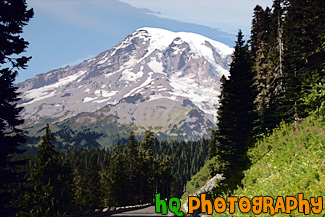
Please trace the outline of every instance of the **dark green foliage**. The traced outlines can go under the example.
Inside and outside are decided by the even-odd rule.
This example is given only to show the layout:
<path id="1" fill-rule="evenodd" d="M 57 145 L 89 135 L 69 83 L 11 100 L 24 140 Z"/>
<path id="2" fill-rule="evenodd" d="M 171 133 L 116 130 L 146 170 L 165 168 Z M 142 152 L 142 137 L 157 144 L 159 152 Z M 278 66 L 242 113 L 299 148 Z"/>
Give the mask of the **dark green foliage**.
<path id="1" fill-rule="evenodd" d="M 15 54 L 19 54 L 25 51 L 29 43 L 19 36 L 23 31 L 23 27 L 27 24 L 34 14 L 32 9 L 27 9 L 26 1 L 20 0 L 16 1 L 8 0 L 2 0 L 0 3 L 0 12 L 1 16 L 0 25 L 0 35 L 1 33 L 0 42 L 0 64 L 9 63 L 13 68 L 17 69 L 21 68 L 25 68 L 28 61 L 31 57 L 22 57 L 14 58 L 9 56 Z M 16 72 L 10 70 L 7 68 L 3 71 L 10 71 L 16 74 Z"/>
<path id="2" fill-rule="evenodd" d="M 30 178 L 28 184 L 29 188 L 37 182 L 42 183 L 37 178 L 37 174 L 43 174 L 49 176 L 49 180 L 55 180 L 55 183 L 60 183 L 61 188 L 60 195 L 54 194 L 53 189 L 56 189 L 56 185 L 52 188 L 50 184 L 38 184 L 44 191 L 37 191 L 33 188 L 30 188 L 23 197 L 23 211 L 19 212 L 19 216 L 49 216 L 53 214 L 61 214 L 65 212 L 83 212 L 100 208 L 116 206 L 132 205 L 152 201 L 154 193 L 160 193 L 164 198 L 168 198 L 172 196 L 180 196 L 185 189 L 185 185 L 192 175 L 196 173 L 205 162 L 207 155 L 209 140 L 203 140 L 195 142 L 176 141 L 170 142 L 164 141 L 160 142 L 156 139 L 151 131 L 146 131 L 143 142 L 138 142 L 135 138 L 133 133 L 131 133 L 126 146 L 119 143 L 114 147 L 104 149 L 75 147 L 70 150 L 55 151 L 54 146 L 50 145 L 46 146 L 48 151 L 43 151 L 41 147 L 36 155 L 31 157 L 27 170 Z M 62 201 L 61 206 L 46 204 L 39 200 L 49 201 L 40 192 L 48 191 L 48 197 L 52 197 L 52 201 Z M 42 172 L 42 168 L 40 165 L 40 159 L 51 161 L 51 172 Z M 52 144 L 54 143 L 53 136 L 47 127 L 48 133 L 42 138 Z M 49 153 L 44 156 L 38 153 Z M 63 157 L 65 161 L 61 161 Z M 60 168 L 58 172 L 56 168 Z"/>
<path id="3" fill-rule="evenodd" d="M 140 184 L 137 182 L 139 179 L 139 166 L 138 159 L 139 161 L 138 150 L 138 143 L 136 140 L 133 132 L 131 132 L 128 141 L 126 149 L 127 168 L 127 172 L 128 190 L 128 202 L 131 203 L 138 200 L 139 190 L 138 185 Z"/>
<path id="4" fill-rule="evenodd" d="M 62 209 L 62 213 L 70 213 L 74 211 L 73 202 L 74 195 L 73 188 L 73 177 L 74 179 L 73 172 L 73 168 L 71 162 L 68 160 L 63 160 L 64 156 L 63 157 L 61 153 L 60 166 L 61 170 L 59 171 L 60 173 L 58 177 L 61 186 L 60 191 L 60 198 L 60 207 L 60 212 Z"/>
<path id="5" fill-rule="evenodd" d="M 158 158 L 165 155 L 169 156 L 170 161 L 171 165 L 171 169 L 173 178 L 170 191 L 171 191 L 170 195 L 172 196 L 179 197 L 183 194 L 186 188 L 186 183 L 190 180 L 192 175 L 196 174 L 204 164 L 207 158 L 209 145 L 209 140 L 203 139 L 199 141 L 179 141 L 170 141 L 172 142 L 163 141 L 155 144 L 154 150 L 155 158 Z"/>
<path id="6" fill-rule="evenodd" d="M 143 203 L 145 201 L 152 201 L 152 193 L 161 193 L 162 197 L 180 196 L 185 188 L 186 183 L 192 175 L 196 173 L 204 163 L 207 156 L 208 140 L 203 140 L 196 142 L 169 142 L 156 140 L 152 132 L 148 131 L 145 134 L 144 141 L 140 143 L 136 140 L 132 132 L 125 147 L 120 143 L 113 147 L 107 149 L 89 148 L 73 148 L 65 153 L 65 159 L 73 164 L 73 184 L 72 188 L 74 196 L 73 205 L 75 212 L 82 212 L 91 209 L 115 206 L 120 206 Z M 97 194 L 97 200 L 89 198 Z M 146 168 L 147 171 L 142 171 L 140 167 Z M 98 180 L 98 171 L 99 173 L 99 183 Z M 89 186 L 98 186 L 92 188 Z M 96 162 L 97 166 L 93 166 Z M 94 178 L 91 181 L 90 177 Z M 91 194 L 89 192 L 96 192 Z"/>
<path id="7" fill-rule="evenodd" d="M 154 194 L 153 178 L 154 174 L 154 161 L 153 150 L 155 139 L 154 141 L 153 133 L 149 130 L 148 129 L 145 133 L 144 139 L 142 143 L 141 144 L 139 152 L 139 164 L 140 178 L 139 182 L 140 194 L 143 198 L 140 198 L 140 203 L 143 203 L 152 202 L 152 201 Z"/>
<path id="8" fill-rule="evenodd" d="M 92 147 L 99 148 L 102 146 L 96 141 L 105 134 L 92 131 L 88 128 L 81 131 L 72 130 L 72 129 L 66 127 L 56 132 L 55 135 L 58 140 L 56 144 L 59 150 L 63 149 L 67 149 L 73 147 Z M 28 142 L 32 143 L 32 140 Z"/>
<path id="9" fill-rule="evenodd" d="M 28 44 L 24 39 L 20 37 L 23 28 L 33 16 L 33 9 L 27 9 L 26 1 L 22 0 L 1 0 L 0 3 L 0 143 L 1 147 L 0 158 L 0 204 L 1 216 L 7 216 L 15 212 L 15 209 L 10 209 L 9 204 L 13 196 L 13 192 L 17 190 L 15 186 L 20 178 L 13 171 L 14 166 L 23 162 L 14 162 L 10 160 L 14 155 L 24 152 L 19 147 L 20 144 L 24 143 L 25 139 L 22 134 L 22 132 L 17 126 L 23 123 L 23 120 L 19 118 L 19 113 L 23 108 L 17 106 L 17 102 L 19 101 L 19 93 L 17 93 L 17 87 L 14 86 L 14 81 L 17 75 L 17 70 L 26 68 L 26 65 L 30 57 L 18 56 L 20 53 L 24 52 Z"/>
<path id="10" fill-rule="evenodd" d="M 269 8 L 263 9 L 259 6 L 254 9 L 254 13 L 250 43 L 251 47 L 251 53 L 254 63 L 253 69 L 256 73 L 255 82 L 258 92 L 256 99 L 257 111 L 259 116 L 255 131 L 260 134 L 272 129 L 283 120 L 294 120 L 298 118 L 304 117 L 308 114 L 306 110 L 310 110 L 310 106 L 305 103 L 304 97 L 308 92 L 312 92 L 313 87 L 320 84 L 324 75 L 324 49 L 322 49 L 322 38 L 324 35 L 324 28 L 325 16 L 323 12 L 325 8 L 323 1 L 317 0 L 310 1 L 288 0 L 274 0 L 271 12 Z"/>
<path id="11" fill-rule="evenodd" d="M 86 190 L 85 171 L 80 160 L 79 158 L 74 165 L 73 174 L 73 186 L 74 202 L 73 200 L 75 211 L 81 211 L 86 209 L 87 205 Z"/>
<path id="12" fill-rule="evenodd" d="M 306 93 L 313 92 L 313 87 L 321 84 L 324 76 L 324 50 L 322 46 L 323 41 L 325 16 L 323 12 L 325 8 L 323 1 L 317 0 L 310 1 L 288 0 L 274 0 L 271 12 L 269 8 L 263 9 L 259 6 L 255 6 L 250 43 L 251 47 L 251 55 L 253 59 L 253 70 L 256 74 L 255 78 L 255 82 L 258 92 L 256 99 L 258 119 L 255 131 L 259 135 L 273 129 L 282 120 L 295 120 L 306 116 L 310 110 L 310 105 L 305 101 Z"/>
<path id="13" fill-rule="evenodd" d="M 49 216 L 47 217 L 58 215 L 70 210 L 72 203 L 72 172 L 71 167 L 68 161 L 64 164 L 61 161 L 59 152 L 57 152 L 52 144 L 54 137 L 50 130 L 48 124 L 45 130 L 45 134 L 42 138 L 42 142 L 40 147 L 36 154 L 34 164 L 30 172 L 30 176 L 27 181 L 28 190 L 24 196 L 24 200 L 25 204 L 23 212 L 18 215 L 22 216 Z"/>
<path id="14" fill-rule="evenodd" d="M 318 84 L 324 76 L 324 50 L 320 52 L 316 52 L 322 45 L 322 37 L 325 33 L 324 22 L 325 24 L 325 13 L 324 15 L 325 6 L 324 1 L 320 0 L 307 1 L 297 0 L 287 0 L 288 5 L 283 27 L 284 31 L 284 64 L 285 78 L 284 83 L 285 89 L 283 103 L 283 119 L 293 120 L 296 118 L 306 117 L 306 111 L 305 113 L 306 106 L 302 100 L 304 93 L 310 90 L 314 84 Z"/>
<path id="15" fill-rule="evenodd" d="M 128 170 L 127 171 L 128 166 L 126 157 L 124 152 L 123 147 L 119 142 L 115 147 L 108 167 L 108 171 L 104 171 L 103 177 L 104 179 L 103 183 L 107 184 L 107 194 L 105 195 L 105 199 L 108 199 L 108 206 L 122 206 L 128 204 L 128 190 L 130 186 L 128 186 L 128 178 L 127 174 Z"/>
<path id="16" fill-rule="evenodd" d="M 172 167 L 170 159 L 170 157 L 166 155 L 162 156 L 162 154 L 159 158 L 155 159 L 154 166 L 154 193 L 160 193 L 161 197 L 162 198 L 166 198 L 170 197 L 172 181 Z"/>
<path id="17" fill-rule="evenodd" d="M 86 148 L 74 148 L 67 152 L 66 156 L 66 160 L 71 161 L 74 166 L 73 171 L 73 181 L 74 203 L 75 211 L 84 211 L 90 209 L 90 206 L 96 206 L 96 208 L 108 206 L 108 203 L 104 203 L 105 196 L 107 192 L 108 187 L 107 182 L 105 182 L 103 174 L 106 174 L 102 171 L 108 171 L 107 167 L 108 168 L 111 156 L 112 150 L 110 149 Z M 93 202 L 89 203 L 89 194 L 92 197 L 98 197 Z M 95 183 L 93 187 L 89 182 Z"/>
<path id="18" fill-rule="evenodd" d="M 95 153 L 93 154 L 92 154 L 89 160 L 85 173 L 85 193 L 86 203 L 85 205 L 87 209 L 95 209 L 99 207 L 100 207 L 101 201 L 100 178 L 99 171 L 98 158 Z"/>
<path id="19" fill-rule="evenodd" d="M 242 176 L 242 172 L 247 166 L 246 152 L 252 141 L 253 136 L 252 132 L 256 118 L 254 102 L 256 95 L 255 87 L 253 85 L 254 74 L 251 69 L 251 61 L 248 46 L 244 44 L 243 36 L 241 31 L 239 31 L 233 56 L 233 60 L 230 66 L 230 76 L 228 80 L 222 78 L 222 89 L 220 99 L 220 106 L 218 112 L 218 121 L 217 140 L 220 148 L 217 148 L 217 155 L 221 157 L 221 162 L 226 163 L 227 167 L 223 172 L 227 180 L 227 185 L 229 189 L 236 187 L 240 182 Z"/>
<path id="20" fill-rule="evenodd" d="M 305 112 L 309 115 L 313 115 L 322 118 L 322 120 L 325 120 L 325 61 L 323 61 L 319 67 L 320 67 L 319 71 L 315 73 L 316 78 L 315 81 L 311 81 L 310 83 L 305 90 L 303 94 L 303 98 L 302 100 L 304 104 L 305 110 Z M 321 37 L 321 46 L 316 49 L 315 54 L 325 56 L 325 35 L 324 33 Z"/>
<path id="21" fill-rule="evenodd" d="M 269 8 L 267 8 L 264 10 L 261 6 L 257 5 L 254 9 L 254 16 L 253 16 L 251 33 L 250 44 L 251 48 L 252 56 L 257 57 L 258 53 L 262 46 L 268 43 L 270 39 L 270 12 L 271 12 Z"/>
<path id="22" fill-rule="evenodd" d="M 217 151 L 217 136 L 216 138 L 217 131 L 215 130 L 211 130 L 211 138 L 209 142 L 208 160 L 212 159 L 215 155 L 216 157 Z"/>
<path id="23" fill-rule="evenodd" d="M 255 100 L 258 117 L 254 131 L 257 135 L 263 133 L 270 129 L 274 128 L 281 120 L 279 116 L 280 111 L 278 110 L 279 104 L 280 92 L 282 88 L 281 84 L 283 75 L 282 64 L 282 59 L 281 61 L 283 50 L 282 35 L 282 11 L 280 1 L 276 1 L 273 6 L 273 14 L 269 8 L 263 10 L 260 6 L 256 6 L 254 10 L 254 15 L 252 23 L 252 27 L 250 43 L 251 47 L 251 54 L 253 61 L 253 65 L 252 70 L 255 75 L 255 85 L 258 92 Z"/>

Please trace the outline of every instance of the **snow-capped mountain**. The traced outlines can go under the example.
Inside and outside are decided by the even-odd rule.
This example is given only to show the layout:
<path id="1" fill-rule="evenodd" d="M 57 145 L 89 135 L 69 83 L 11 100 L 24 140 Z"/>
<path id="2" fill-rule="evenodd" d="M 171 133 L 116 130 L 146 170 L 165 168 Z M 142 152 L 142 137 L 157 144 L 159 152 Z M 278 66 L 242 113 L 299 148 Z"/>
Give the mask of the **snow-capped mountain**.
<path id="1" fill-rule="evenodd" d="M 25 127 L 34 127 L 47 121 L 55 122 L 58 126 L 72 118 L 77 123 L 84 125 L 97 122 L 102 116 L 115 115 L 115 125 L 126 125 L 135 126 L 139 129 L 151 129 L 156 133 L 161 133 L 174 136 L 185 136 L 190 139 L 196 139 L 203 135 L 207 135 L 207 129 L 215 126 L 215 118 L 218 106 L 218 96 L 220 92 L 220 79 L 222 75 L 229 76 L 228 67 L 233 49 L 226 45 L 198 34 L 183 32 L 176 32 L 155 28 L 142 28 L 137 30 L 111 49 L 102 53 L 95 57 L 73 66 L 69 66 L 38 75 L 17 85 L 22 93 L 22 99 L 20 103 L 24 108 L 22 115 L 26 120 Z"/>

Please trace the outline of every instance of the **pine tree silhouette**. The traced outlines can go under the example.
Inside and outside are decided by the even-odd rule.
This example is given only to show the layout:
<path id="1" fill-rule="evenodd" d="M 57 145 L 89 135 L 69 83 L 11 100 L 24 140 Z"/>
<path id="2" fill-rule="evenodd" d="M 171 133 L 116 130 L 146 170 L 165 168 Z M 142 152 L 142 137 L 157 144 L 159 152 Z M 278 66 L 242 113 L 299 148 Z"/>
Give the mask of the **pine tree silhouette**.
<path id="1" fill-rule="evenodd" d="M 24 143 L 25 139 L 22 134 L 22 130 L 17 127 L 22 124 L 23 120 L 19 118 L 19 113 L 23 108 L 17 106 L 17 102 L 19 101 L 19 93 L 17 93 L 17 87 L 14 86 L 14 82 L 17 75 L 17 70 L 27 68 L 26 64 L 31 57 L 17 57 L 20 53 L 24 52 L 28 44 L 24 39 L 20 37 L 23 28 L 33 16 L 33 9 L 27 9 L 27 5 L 25 0 L 1 0 L 0 3 L 0 143 L 1 147 L 0 158 L 0 216 L 8 216 L 15 211 L 9 208 L 9 204 L 13 197 L 10 189 L 18 179 L 17 178 L 17 174 L 13 173 L 13 167 L 19 163 L 17 162 L 12 162 L 11 159 L 15 154 L 23 153 L 23 149 L 19 149 L 19 145 Z"/>

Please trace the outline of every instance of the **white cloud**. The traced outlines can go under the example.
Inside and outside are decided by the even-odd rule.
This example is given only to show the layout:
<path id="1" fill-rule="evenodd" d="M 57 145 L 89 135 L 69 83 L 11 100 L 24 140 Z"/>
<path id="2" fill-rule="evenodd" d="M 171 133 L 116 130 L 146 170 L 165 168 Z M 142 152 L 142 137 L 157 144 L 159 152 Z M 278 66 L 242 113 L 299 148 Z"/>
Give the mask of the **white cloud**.
<path id="1" fill-rule="evenodd" d="M 264 7 L 272 5 L 272 0 L 250 0 L 248 1 L 236 0 L 166 0 L 162 1 L 158 0 L 120 0 L 138 8 L 147 8 L 151 10 L 161 12 L 159 13 L 155 13 L 156 16 L 187 22 L 218 28 L 232 33 L 237 32 L 238 28 L 248 29 L 250 28 L 253 11 L 253 9 L 257 3 Z"/>
<path id="2" fill-rule="evenodd" d="M 96 56 L 97 55 L 92 54 L 90 55 L 86 56 L 88 57 L 78 59 L 73 61 L 66 64 L 64 64 L 58 67 L 61 68 L 68 66 L 68 65 L 71 66 L 78 64 L 85 60 L 90 59 Z"/>

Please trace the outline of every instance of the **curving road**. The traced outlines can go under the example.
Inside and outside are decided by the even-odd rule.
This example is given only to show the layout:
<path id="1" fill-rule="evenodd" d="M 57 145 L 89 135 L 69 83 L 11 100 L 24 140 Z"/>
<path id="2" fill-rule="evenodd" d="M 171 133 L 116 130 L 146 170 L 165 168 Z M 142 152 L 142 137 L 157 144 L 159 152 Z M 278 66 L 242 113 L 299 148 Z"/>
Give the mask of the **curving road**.
<path id="1" fill-rule="evenodd" d="M 129 211 L 121 213 L 116 214 L 112 214 L 111 216 L 126 217 L 149 217 L 166 216 L 164 217 L 170 216 L 174 216 L 172 212 L 171 214 L 170 210 L 167 215 L 163 215 L 159 213 L 155 213 L 155 206 L 151 206 L 141 209 Z"/>

